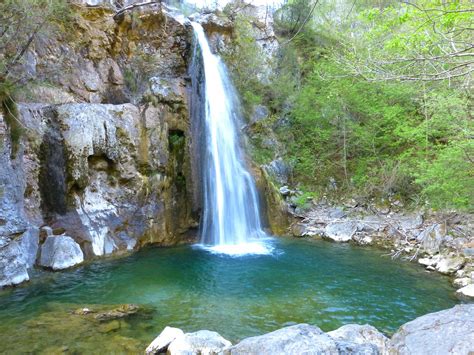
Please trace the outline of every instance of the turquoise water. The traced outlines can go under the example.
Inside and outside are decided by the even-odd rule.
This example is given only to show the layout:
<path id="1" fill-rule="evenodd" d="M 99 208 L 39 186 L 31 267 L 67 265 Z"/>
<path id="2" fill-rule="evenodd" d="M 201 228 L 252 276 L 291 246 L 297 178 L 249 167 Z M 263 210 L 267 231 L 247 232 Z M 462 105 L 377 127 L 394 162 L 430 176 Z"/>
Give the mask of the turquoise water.
<path id="1" fill-rule="evenodd" d="M 393 332 L 402 324 L 423 314 L 451 307 L 457 303 L 448 279 L 439 275 L 428 273 L 417 265 L 392 260 L 380 251 L 326 242 L 282 238 L 273 240 L 274 254 L 237 257 L 218 255 L 190 246 L 171 248 L 150 248 L 120 259 L 98 261 L 70 271 L 58 273 L 45 273 L 26 286 L 0 292 L 0 352 L 12 353 L 30 351 L 50 353 L 56 351 L 101 352 L 115 351 L 109 343 L 120 344 L 120 352 L 139 353 L 167 325 L 179 327 L 186 331 L 205 329 L 214 330 L 233 341 L 246 337 L 271 331 L 286 325 L 303 322 L 314 324 L 327 331 L 348 323 L 369 323 L 387 333 Z M 144 315 L 123 320 L 111 331 L 105 331 L 72 315 L 70 311 L 85 305 L 103 305 L 131 303 L 150 306 L 151 311 Z"/>

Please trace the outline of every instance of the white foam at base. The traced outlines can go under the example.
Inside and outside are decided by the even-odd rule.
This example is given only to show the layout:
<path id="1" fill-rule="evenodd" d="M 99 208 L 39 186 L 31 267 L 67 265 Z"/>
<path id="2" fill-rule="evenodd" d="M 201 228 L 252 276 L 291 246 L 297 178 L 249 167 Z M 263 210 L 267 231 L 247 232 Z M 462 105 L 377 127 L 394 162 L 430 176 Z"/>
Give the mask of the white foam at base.
<path id="1" fill-rule="evenodd" d="M 269 255 L 273 253 L 274 247 L 270 243 L 262 241 L 256 241 L 252 242 L 237 244 L 226 244 L 210 246 L 208 245 L 198 244 L 195 246 L 215 254 L 223 254 L 231 256 L 261 255 Z"/>

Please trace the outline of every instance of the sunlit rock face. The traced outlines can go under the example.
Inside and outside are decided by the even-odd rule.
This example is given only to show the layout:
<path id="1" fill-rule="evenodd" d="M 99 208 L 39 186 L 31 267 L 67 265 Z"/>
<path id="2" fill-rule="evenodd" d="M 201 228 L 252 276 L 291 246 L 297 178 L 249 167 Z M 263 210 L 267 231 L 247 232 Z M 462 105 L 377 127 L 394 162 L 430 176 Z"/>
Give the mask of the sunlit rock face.
<path id="1" fill-rule="evenodd" d="M 28 270 L 36 265 L 54 269 L 56 264 L 52 260 L 41 262 L 41 251 L 46 240 L 66 236 L 78 245 L 85 259 L 133 250 L 147 243 L 174 244 L 190 239 L 188 231 L 197 225 L 190 196 L 193 186 L 189 148 L 190 144 L 187 89 L 187 71 L 192 34 L 189 23 L 174 10 L 155 4 L 141 6 L 116 16 L 116 10 L 105 1 L 84 1 L 79 8 L 71 5 L 76 15 L 70 24 L 74 37 L 63 33 L 51 34 L 40 43 L 34 43 L 28 53 L 25 69 L 41 83 L 32 87 L 28 96 L 19 98 L 19 118 L 26 131 L 19 139 L 19 149 L 13 153 L 10 131 L 4 117 L 0 116 L 0 287 L 21 283 L 30 277 Z M 79 257 L 61 261 L 66 267 L 81 262 Z"/>

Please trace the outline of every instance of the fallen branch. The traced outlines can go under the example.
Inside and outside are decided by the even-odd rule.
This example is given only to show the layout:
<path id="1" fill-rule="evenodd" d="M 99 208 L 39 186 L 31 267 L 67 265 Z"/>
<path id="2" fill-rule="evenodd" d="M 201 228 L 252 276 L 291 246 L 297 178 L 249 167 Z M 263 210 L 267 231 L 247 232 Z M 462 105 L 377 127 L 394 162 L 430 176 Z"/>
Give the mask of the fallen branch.
<path id="1" fill-rule="evenodd" d="M 161 8 L 162 4 L 162 0 L 152 0 L 154 1 L 149 1 L 141 3 L 137 3 L 124 7 L 116 12 L 114 16 L 112 17 L 115 19 L 119 16 L 125 12 L 133 9 L 138 7 L 147 6 L 145 5 L 159 4 Z"/>

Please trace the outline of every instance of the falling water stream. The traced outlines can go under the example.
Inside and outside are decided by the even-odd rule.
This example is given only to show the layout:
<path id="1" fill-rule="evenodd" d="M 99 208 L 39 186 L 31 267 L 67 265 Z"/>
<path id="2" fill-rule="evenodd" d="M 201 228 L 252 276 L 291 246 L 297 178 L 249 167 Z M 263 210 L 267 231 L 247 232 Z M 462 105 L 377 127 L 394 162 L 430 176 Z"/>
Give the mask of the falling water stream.
<path id="1" fill-rule="evenodd" d="M 237 125 L 241 120 L 238 100 L 224 65 L 218 56 L 212 53 L 208 41 L 201 25 L 197 23 L 192 23 L 197 41 L 194 54 L 194 61 L 198 61 L 202 67 L 204 80 L 202 84 L 203 89 L 201 93 L 204 109 L 198 113 L 205 117 L 193 117 L 193 119 L 204 119 L 203 130 L 203 150 L 201 160 L 201 171 L 203 203 L 203 209 L 201 223 L 201 244 L 211 250 L 222 253 L 238 255 L 251 253 L 256 254 L 264 254 L 270 252 L 270 248 L 263 242 L 266 236 L 262 229 L 259 212 L 258 198 L 254 180 L 245 165 L 239 141 Z M 193 81 L 193 86 L 199 86 L 196 73 L 192 73 Z"/>

